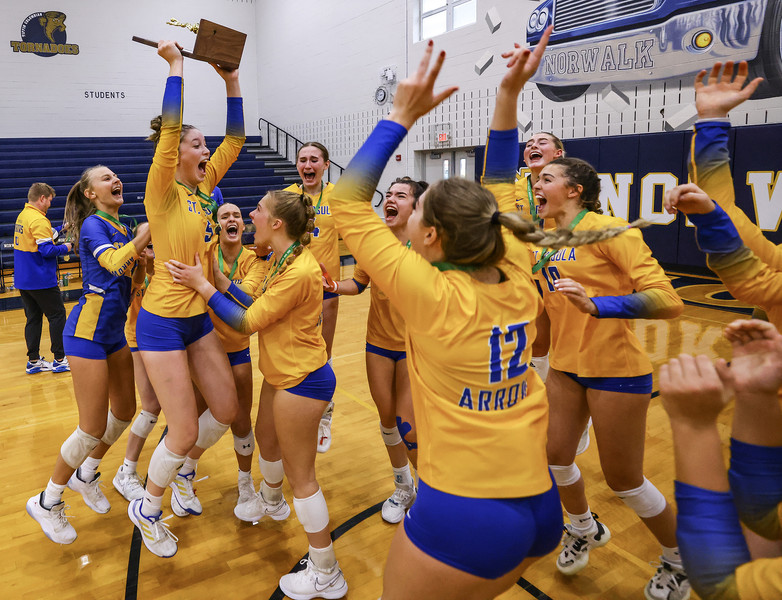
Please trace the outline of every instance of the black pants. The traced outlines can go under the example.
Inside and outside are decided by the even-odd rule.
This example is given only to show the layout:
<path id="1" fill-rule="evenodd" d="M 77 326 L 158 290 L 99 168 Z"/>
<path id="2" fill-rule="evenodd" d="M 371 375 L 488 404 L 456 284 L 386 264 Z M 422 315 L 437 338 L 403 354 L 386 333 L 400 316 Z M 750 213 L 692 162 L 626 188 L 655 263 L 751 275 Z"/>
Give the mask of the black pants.
<path id="1" fill-rule="evenodd" d="M 45 314 L 49 323 L 49 330 L 51 342 L 51 350 L 56 360 L 62 360 L 65 356 L 63 345 L 63 331 L 66 320 L 66 312 L 59 287 L 55 286 L 51 288 L 34 290 L 19 290 L 23 302 L 26 319 L 25 336 L 28 357 L 30 361 L 38 360 L 42 330 L 42 316 Z"/>

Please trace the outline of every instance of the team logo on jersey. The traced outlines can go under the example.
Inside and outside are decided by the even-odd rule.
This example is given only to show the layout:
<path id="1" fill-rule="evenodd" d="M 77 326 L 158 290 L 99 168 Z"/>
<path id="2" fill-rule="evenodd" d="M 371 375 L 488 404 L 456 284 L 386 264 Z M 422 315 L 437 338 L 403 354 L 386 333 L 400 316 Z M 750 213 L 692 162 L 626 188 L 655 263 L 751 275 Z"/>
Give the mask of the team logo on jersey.
<path id="1" fill-rule="evenodd" d="M 66 44 L 66 15 L 58 11 L 34 12 L 24 20 L 21 27 L 21 41 L 11 41 L 10 44 L 14 52 L 32 53 L 44 57 L 49 57 L 61 54 L 77 55 L 80 47 L 76 44 Z"/>

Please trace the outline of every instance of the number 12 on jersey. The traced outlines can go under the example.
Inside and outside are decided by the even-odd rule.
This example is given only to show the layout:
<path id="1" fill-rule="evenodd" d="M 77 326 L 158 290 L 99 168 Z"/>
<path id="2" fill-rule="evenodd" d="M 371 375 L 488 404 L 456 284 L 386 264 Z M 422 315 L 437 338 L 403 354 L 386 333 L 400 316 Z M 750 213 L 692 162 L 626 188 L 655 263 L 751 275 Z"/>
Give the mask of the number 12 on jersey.
<path id="1" fill-rule="evenodd" d="M 521 361 L 521 356 L 527 345 L 526 327 L 529 322 L 508 325 L 504 330 L 499 326 L 493 326 L 489 339 L 490 355 L 490 373 L 489 380 L 491 384 L 499 383 L 505 378 L 510 380 L 524 373 L 529 366 Z M 502 345 L 513 345 L 513 352 L 507 364 L 503 366 L 502 351 Z"/>

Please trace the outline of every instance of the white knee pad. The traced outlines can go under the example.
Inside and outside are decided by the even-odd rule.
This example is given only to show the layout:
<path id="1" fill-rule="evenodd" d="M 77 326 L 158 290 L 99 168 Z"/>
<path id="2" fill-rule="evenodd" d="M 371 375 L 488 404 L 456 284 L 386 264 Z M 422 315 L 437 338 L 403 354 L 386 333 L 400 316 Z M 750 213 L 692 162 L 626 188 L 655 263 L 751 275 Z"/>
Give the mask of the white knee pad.
<path id="1" fill-rule="evenodd" d="M 141 438 L 146 439 L 153 429 L 158 420 L 158 416 L 148 411 L 142 409 L 131 425 L 131 432 Z"/>
<path id="2" fill-rule="evenodd" d="M 122 421 L 116 418 L 109 409 L 107 420 L 107 426 L 101 441 L 110 446 L 114 444 L 119 438 L 127 427 L 131 424 L 131 421 Z"/>
<path id="3" fill-rule="evenodd" d="M 294 497 L 293 502 L 295 511 L 298 518 L 307 533 L 315 533 L 320 531 L 327 527 L 329 523 L 329 517 L 327 505 L 321 489 L 319 488 L 317 492 L 308 498 L 301 499 Z"/>
<path id="4" fill-rule="evenodd" d="M 563 487 L 575 484 L 579 479 L 581 475 L 580 471 L 576 464 L 574 463 L 568 466 L 548 465 L 552 473 L 557 486 Z"/>
<path id="5" fill-rule="evenodd" d="M 148 472 L 148 479 L 161 488 L 165 488 L 172 482 L 183 465 L 185 456 L 175 454 L 167 448 L 164 439 L 155 449 L 149 463 Z"/>
<path id="6" fill-rule="evenodd" d="M 659 515 L 665 509 L 667 502 L 664 496 L 651 482 L 644 477 L 642 485 L 634 489 L 623 491 L 614 491 L 617 497 L 621 499 L 627 506 L 634 510 L 639 517 L 644 518 L 650 518 Z"/>
<path id="7" fill-rule="evenodd" d="M 397 426 L 391 428 L 387 428 L 383 426 L 381 421 L 380 426 L 381 433 L 384 443 L 388 446 L 394 446 L 403 442 Z"/>
<path id="8" fill-rule="evenodd" d="M 234 447 L 237 454 L 244 456 L 250 456 L 253 454 L 255 447 L 255 441 L 252 429 L 246 436 L 242 437 L 234 436 Z"/>
<path id="9" fill-rule="evenodd" d="M 76 430 L 68 437 L 62 445 L 60 451 L 61 455 L 66 463 L 73 469 L 77 469 L 101 440 L 86 433 L 77 426 Z"/>
<path id="10" fill-rule="evenodd" d="M 199 431 L 196 446 L 204 450 L 209 448 L 216 443 L 229 428 L 231 424 L 222 424 L 213 417 L 211 412 L 208 408 L 199 418 L 198 422 L 199 426 Z"/>
<path id="11" fill-rule="evenodd" d="M 282 460 L 271 462 L 265 460 L 259 455 L 258 460 L 260 471 L 265 481 L 274 484 L 276 484 L 282 481 L 284 477 L 284 469 Z"/>

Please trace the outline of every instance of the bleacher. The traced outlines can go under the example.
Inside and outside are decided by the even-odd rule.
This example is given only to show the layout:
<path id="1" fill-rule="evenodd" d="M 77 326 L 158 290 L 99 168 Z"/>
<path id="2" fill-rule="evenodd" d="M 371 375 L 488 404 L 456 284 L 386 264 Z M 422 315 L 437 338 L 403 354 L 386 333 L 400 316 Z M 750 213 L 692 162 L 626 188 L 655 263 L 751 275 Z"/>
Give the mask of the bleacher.
<path id="1" fill-rule="evenodd" d="M 12 240 L 14 224 L 27 199 L 27 191 L 32 183 L 38 181 L 47 183 L 55 189 L 56 197 L 47 215 L 54 226 L 62 223 L 67 194 L 84 169 L 100 163 L 113 170 L 122 179 L 125 204 L 120 210 L 122 222 L 146 221 L 143 204 L 146 177 L 154 154 L 152 144 L 142 138 L 35 138 L 30 139 L 0 139 L 0 151 L 6 158 L 0 165 L 0 267 L 6 287 L 12 280 L 13 259 Z M 239 156 L 219 185 L 225 200 L 239 205 L 245 218 L 263 195 L 270 189 L 279 189 L 299 180 L 295 165 L 262 144 L 261 136 L 249 137 Z M 214 152 L 223 137 L 209 136 L 207 146 Z"/>

